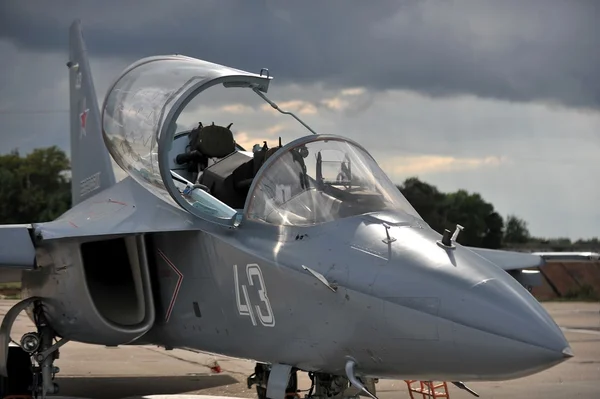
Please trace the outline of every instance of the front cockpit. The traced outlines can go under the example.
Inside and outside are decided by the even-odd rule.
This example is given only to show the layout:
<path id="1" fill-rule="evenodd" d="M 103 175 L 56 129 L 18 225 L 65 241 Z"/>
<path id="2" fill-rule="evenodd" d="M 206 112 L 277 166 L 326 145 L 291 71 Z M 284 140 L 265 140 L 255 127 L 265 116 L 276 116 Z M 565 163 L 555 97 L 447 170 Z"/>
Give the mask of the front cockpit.
<path id="1" fill-rule="evenodd" d="M 163 200 L 177 205 L 200 218 L 230 226 L 236 226 L 244 219 L 278 225 L 308 226 L 366 213 L 388 210 L 401 211 L 410 219 L 420 217 L 380 168 L 368 152 L 357 144 L 342 137 L 318 135 L 294 114 L 282 110 L 265 96 L 271 79 L 266 73 L 254 74 L 184 56 L 163 56 L 140 60 L 125 70 L 110 89 L 103 105 L 102 126 L 106 145 L 116 163 L 136 181 Z M 313 134 L 292 141 L 282 146 L 282 139 L 270 147 L 265 140 L 248 151 L 238 141 L 256 120 L 273 119 L 277 111 L 297 119 L 296 128 L 307 129 Z M 232 94 L 236 100 L 249 95 L 254 104 L 240 108 L 245 112 L 234 112 L 224 121 L 222 115 L 217 114 L 215 106 L 224 94 Z M 205 99 L 201 106 L 192 106 L 196 98 Z"/>
<path id="2" fill-rule="evenodd" d="M 273 161 L 269 162 L 258 178 L 249 200 L 246 215 L 248 219 L 279 225 L 309 226 L 358 215 L 381 211 L 400 211 L 413 217 L 420 218 L 415 210 L 379 167 L 373 158 L 359 145 L 341 137 L 329 136 L 309 136 L 275 154 Z"/>

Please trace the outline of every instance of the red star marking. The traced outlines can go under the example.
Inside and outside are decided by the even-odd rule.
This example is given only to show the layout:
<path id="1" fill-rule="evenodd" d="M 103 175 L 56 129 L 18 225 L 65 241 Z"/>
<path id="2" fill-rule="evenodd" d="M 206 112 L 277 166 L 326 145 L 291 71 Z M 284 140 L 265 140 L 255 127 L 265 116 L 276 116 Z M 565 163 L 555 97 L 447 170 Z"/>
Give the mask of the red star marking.
<path id="1" fill-rule="evenodd" d="M 87 116 L 89 109 L 85 109 L 85 110 L 80 114 L 81 126 L 84 130 L 86 126 Z"/>

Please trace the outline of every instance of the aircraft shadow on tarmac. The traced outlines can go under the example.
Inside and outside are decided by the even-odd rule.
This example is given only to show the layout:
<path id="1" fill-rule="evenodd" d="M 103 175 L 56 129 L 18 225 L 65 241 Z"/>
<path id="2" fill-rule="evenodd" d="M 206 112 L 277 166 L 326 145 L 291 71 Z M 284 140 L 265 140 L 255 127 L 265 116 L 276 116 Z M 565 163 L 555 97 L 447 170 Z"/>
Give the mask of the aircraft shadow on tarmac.
<path id="1" fill-rule="evenodd" d="M 190 375 L 186 376 L 155 376 L 133 377 L 72 377 L 56 378 L 60 385 L 59 396 L 68 396 L 95 399 L 115 399 L 136 396 L 167 394 L 179 394 L 239 383 L 236 379 L 228 375 Z"/>

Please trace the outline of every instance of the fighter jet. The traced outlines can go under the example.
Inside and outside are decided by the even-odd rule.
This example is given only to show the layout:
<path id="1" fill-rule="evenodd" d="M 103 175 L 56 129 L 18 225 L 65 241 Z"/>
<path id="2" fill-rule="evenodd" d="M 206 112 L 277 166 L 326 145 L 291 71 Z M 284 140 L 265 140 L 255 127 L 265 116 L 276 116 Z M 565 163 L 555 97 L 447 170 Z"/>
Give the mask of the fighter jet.
<path id="1" fill-rule="evenodd" d="M 448 230 L 442 236 L 429 227 L 360 143 L 341 136 L 319 134 L 291 112 L 279 108 L 266 94 L 272 79 L 267 69 L 256 74 L 181 55 L 156 56 L 139 60 L 124 70 L 110 87 L 101 108 L 98 104 L 79 21 L 70 28 L 70 58 L 67 64 L 70 77 L 72 208 L 52 222 L 0 226 L 0 275 L 3 281 L 22 281 L 22 299 L 5 315 L 0 328 L 0 396 L 30 394 L 37 398 L 57 393 L 55 361 L 61 346 L 71 341 L 100 345 L 146 345 L 197 350 L 256 361 L 255 373 L 247 378 L 249 387 L 255 385 L 259 398 L 283 398 L 297 393 L 297 372 L 308 372 L 313 384 L 308 397 L 342 398 L 350 387 L 376 399 L 375 381 L 379 378 L 451 381 L 466 389 L 462 381 L 505 380 L 526 376 L 553 367 L 574 355 L 559 327 L 525 287 L 510 275 L 561 255 L 522 254 L 463 247 Z M 200 115 L 197 128 L 177 133 L 177 119 L 193 98 L 204 96 L 217 86 L 224 90 L 245 91 L 301 124 L 307 135 L 271 148 L 258 144 L 249 152 L 236 143 L 229 121 L 215 124 L 209 115 Z M 21 311 L 26 311 L 37 328 L 11 345 L 11 326 Z M 116 182 L 110 157 L 127 173 L 126 179 Z M 598 259 L 598 254 L 573 254 Z"/>

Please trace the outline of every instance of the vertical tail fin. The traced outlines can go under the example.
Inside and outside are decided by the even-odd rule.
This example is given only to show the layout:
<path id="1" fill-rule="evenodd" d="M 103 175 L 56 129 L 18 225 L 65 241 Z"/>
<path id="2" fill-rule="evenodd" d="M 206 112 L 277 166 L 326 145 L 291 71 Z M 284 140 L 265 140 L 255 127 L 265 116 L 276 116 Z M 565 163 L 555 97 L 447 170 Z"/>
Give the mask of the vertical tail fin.
<path id="1" fill-rule="evenodd" d="M 100 112 L 87 56 L 87 52 L 83 39 L 80 20 L 76 20 L 70 27 L 70 59 L 68 63 L 70 79 L 70 135 L 71 151 L 72 187 L 72 206 L 115 184 L 115 178 L 109 154 L 105 146 L 102 136 Z"/>

